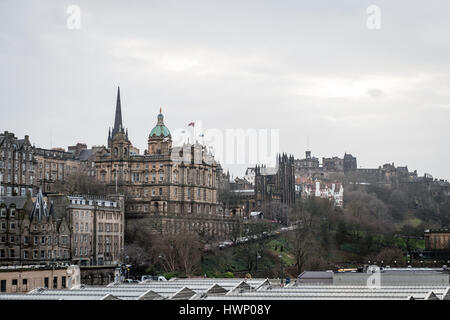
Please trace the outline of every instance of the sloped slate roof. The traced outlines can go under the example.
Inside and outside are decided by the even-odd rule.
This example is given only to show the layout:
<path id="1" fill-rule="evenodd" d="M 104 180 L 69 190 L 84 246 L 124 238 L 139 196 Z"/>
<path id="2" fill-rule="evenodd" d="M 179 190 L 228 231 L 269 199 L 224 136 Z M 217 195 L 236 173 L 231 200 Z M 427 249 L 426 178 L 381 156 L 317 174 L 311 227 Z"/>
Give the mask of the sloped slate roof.
<path id="1" fill-rule="evenodd" d="M 85 161 L 89 159 L 94 153 L 94 150 L 92 149 L 88 149 L 86 150 L 82 150 L 80 153 L 79 158 L 81 161 Z"/>
<path id="2" fill-rule="evenodd" d="M 33 206 L 33 208 L 30 214 L 30 219 L 34 219 L 35 218 L 41 221 L 44 217 L 48 217 L 49 213 L 47 209 L 47 205 L 43 198 L 42 190 L 40 190 L 37 196 L 37 198 Z"/>
<path id="3" fill-rule="evenodd" d="M 25 196 L 2 196 L 0 200 L 0 203 L 5 203 L 8 208 L 11 204 L 15 204 L 16 208 L 19 209 L 23 209 L 26 203 L 27 199 L 27 197 Z"/>

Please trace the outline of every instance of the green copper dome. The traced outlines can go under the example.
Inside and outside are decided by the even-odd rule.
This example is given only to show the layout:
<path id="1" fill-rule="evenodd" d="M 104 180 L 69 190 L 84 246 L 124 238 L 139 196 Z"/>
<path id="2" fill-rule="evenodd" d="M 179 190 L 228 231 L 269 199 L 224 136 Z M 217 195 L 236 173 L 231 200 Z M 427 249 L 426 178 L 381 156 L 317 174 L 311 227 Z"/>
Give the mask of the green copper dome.
<path id="1" fill-rule="evenodd" d="M 169 129 L 165 126 L 163 121 L 164 117 L 162 113 L 160 113 L 157 118 L 158 120 L 157 124 L 151 131 L 149 135 L 149 137 L 157 136 L 158 137 L 170 137 L 171 135 Z"/>

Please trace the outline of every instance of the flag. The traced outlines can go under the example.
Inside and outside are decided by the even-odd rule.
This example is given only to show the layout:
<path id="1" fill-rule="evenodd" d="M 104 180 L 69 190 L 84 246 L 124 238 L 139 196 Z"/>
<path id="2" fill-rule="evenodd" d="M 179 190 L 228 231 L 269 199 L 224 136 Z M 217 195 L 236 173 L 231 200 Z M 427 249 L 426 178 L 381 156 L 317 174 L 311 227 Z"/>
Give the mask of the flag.
<path id="1" fill-rule="evenodd" d="M 195 123 L 193 122 L 191 122 L 187 125 L 190 126 L 194 127 Z"/>

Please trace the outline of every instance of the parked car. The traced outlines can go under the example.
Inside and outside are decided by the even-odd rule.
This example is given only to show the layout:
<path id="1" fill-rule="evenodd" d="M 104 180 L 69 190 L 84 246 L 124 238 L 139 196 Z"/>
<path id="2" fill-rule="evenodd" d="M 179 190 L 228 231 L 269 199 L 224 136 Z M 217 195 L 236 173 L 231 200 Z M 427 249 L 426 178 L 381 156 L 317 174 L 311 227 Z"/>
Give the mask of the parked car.
<path id="1" fill-rule="evenodd" d="M 134 279 L 125 279 L 124 282 L 127 283 L 139 283 L 139 281 Z"/>
<path id="2" fill-rule="evenodd" d="M 141 277 L 141 281 L 167 281 L 167 279 L 163 276 L 144 275 Z"/>

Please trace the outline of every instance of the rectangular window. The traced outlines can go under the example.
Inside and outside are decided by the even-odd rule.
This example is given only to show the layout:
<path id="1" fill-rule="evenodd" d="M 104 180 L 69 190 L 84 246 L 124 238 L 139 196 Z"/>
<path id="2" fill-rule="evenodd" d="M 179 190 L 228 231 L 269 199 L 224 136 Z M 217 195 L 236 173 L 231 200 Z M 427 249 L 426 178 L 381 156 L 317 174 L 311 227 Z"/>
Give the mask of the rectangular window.
<path id="1" fill-rule="evenodd" d="M 54 277 L 53 280 L 53 288 L 56 289 L 57 289 L 57 277 Z"/>
<path id="2" fill-rule="evenodd" d="M 12 284 L 13 286 L 17 286 L 18 284 L 18 280 L 16 279 L 12 279 Z"/>
<path id="3" fill-rule="evenodd" d="M 47 288 L 49 287 L 49 279 L 50 278 L 46 277 L 44 279 L 44 287 Z"/>
<path id="4" fill-rule="evenodd" d="M 66 288 L 66 277 L 64 276 L 62 276 L 61 281 L 61 285 L 63 289 Z"/>

